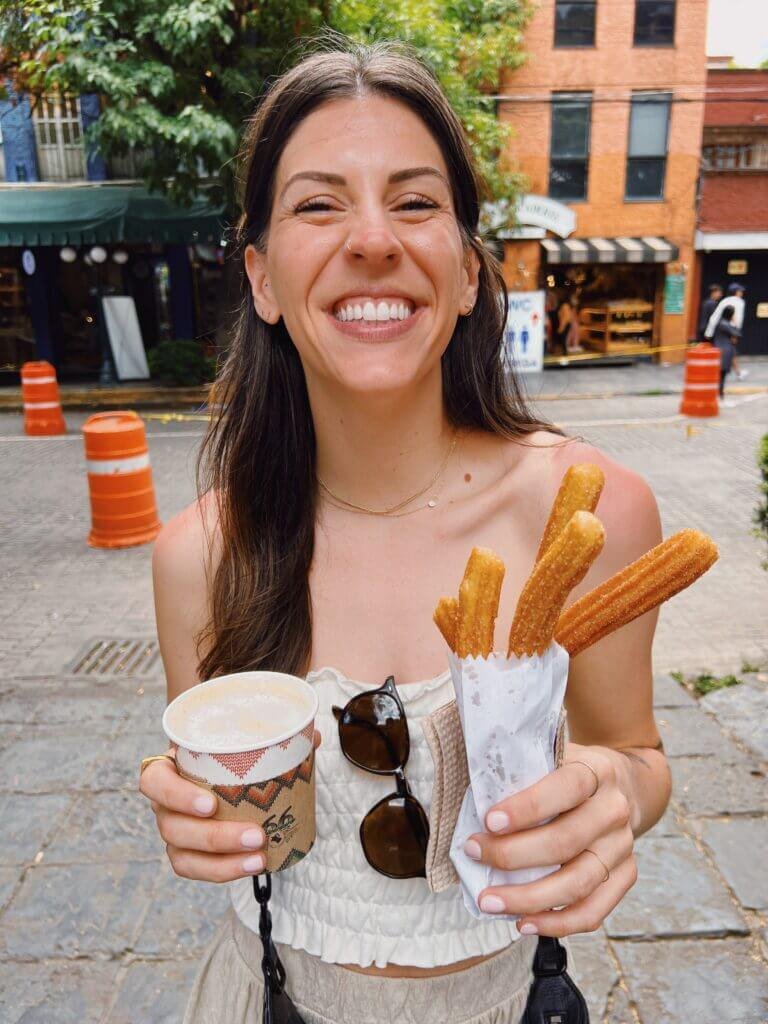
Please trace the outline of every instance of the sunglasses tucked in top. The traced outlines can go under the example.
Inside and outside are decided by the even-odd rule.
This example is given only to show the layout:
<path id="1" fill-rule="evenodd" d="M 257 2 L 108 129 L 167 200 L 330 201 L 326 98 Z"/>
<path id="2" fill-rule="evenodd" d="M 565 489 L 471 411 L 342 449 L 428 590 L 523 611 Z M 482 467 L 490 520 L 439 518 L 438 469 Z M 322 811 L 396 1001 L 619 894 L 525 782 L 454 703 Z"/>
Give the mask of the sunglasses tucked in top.
<path id="1" fill-rule="evenodd" d="M 333 712 L 338 721 L 340 746 L 343 754 L 354 765 L 373 774 L 395 776 L 396 790 L 378 802 L 367 813 L 360 824 L 360 838 L 364 854 L 371 867 L 388 877 L 401 879 L 426 876 L 426 853 L 429 836 L 428 818 L 420 802 L 413 796 L 403 773 L 409 756 L 410 741 L 405 710 L 394 684 L 394 676 L 389 676 L 382 687 L 355 696 L 342 708 L 334 706 Z"/>

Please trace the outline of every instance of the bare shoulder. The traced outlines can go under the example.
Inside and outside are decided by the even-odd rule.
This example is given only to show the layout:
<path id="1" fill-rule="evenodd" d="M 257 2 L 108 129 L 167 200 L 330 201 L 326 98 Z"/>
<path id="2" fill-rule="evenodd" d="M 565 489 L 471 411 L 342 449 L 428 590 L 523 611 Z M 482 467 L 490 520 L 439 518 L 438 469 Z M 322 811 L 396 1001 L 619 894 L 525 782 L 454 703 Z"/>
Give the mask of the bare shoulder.
<path id="1" fill-rule="evenodd" d="M 153 557 L 153 572 L 156 582 L 176 582 L 189 584 L 200 583 L 205 580 L 206 570 L 214 569 L 219 547 L 219 523 L 218 504 L 213 493 L 209 492 L 187 506 L 164 524 L 154 544 Z"/>

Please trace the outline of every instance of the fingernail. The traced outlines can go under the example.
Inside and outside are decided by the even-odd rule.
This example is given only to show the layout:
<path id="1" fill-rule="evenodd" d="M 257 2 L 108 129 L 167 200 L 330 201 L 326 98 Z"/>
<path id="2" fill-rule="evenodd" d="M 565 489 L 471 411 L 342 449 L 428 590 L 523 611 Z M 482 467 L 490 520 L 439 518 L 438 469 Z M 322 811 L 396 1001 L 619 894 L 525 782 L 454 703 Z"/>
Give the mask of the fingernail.
<path id="1" fill-rule="evenodd" d="M 252 873 L 258 873 L 264 870 L 265 861 L 263 855 L 250 856 L 243 861 L 242 867 L 245 872 Z"/>
<path id="2" fill-rule="evenodd" d="M 194 806 L 195 811 L 201 814 L 209 814 L 215 809 L 215 801 L 212 795 L 202 795 L 195 798 L 193 806 Z"/>
<path id="3" fill-rule="evenodd" d="M 474 860 L 478 860 L 481 858 L 482 852 L 480 845 L 477 841 L 470 839 L 464 843 L 464 853 L 470 858 Z"/>
<path id="4" fill-rule="evenodd" d="M 536 925 L 532 923 L 526 923 L 518 926 L 519 932 L 524 935 L 530 935 L 537 934 L 538 930 Z"/>
<path id="5" fill-rule="evenodd" d="M 480 902 L 480 908 L 483 912 L 490 913 L 499 913 L 504 911 L 505 907 L 503 902 L 499 897 L 491 895 L 483 896 Z"/>
<path id="6" fill-rule="evenodd" d="M 493 832 L 497 832 L 502 830 L 508 828 L 510 823 L 507 814 L 497 811 L 493 811 L 488 814 L 486 820 L 486 824 L 489 830 Z"/>
<path id="7" fill-rule="evenodd" d="M 261 829 L 253 828 L 242 833 L 241 838 L 241 843 L 244 847 L 252 849 L 258 849 L 262 847 L 264 838 Z"/>

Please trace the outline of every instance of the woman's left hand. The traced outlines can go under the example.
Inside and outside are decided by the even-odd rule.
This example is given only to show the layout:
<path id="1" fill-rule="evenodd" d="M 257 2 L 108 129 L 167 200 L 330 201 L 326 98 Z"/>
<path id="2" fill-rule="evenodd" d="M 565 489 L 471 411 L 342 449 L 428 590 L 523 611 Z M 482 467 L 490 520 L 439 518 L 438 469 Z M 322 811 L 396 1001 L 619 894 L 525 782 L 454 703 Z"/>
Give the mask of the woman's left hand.
<path id="1" fill-rule="evenodd" d="M 557 937 L 596 930 L 636 881 L 637 871 L 633 850 L 634 838 L 632 824 L 637 815 L 628 760 L 623 753 L 609 748 L 568 743 L 565 763 L 536 784 L 495 805 L 486 816 L 488 832 L 474 835 L 464 844 L 467 855 L 488 865 L 505 870 L 561 864 L 561 868 L 536 882 L 487 888 L 480 894 L 480 907 L 484 912 L 522 915 L 516 925 L 522 934 L 539 934 Z"/>

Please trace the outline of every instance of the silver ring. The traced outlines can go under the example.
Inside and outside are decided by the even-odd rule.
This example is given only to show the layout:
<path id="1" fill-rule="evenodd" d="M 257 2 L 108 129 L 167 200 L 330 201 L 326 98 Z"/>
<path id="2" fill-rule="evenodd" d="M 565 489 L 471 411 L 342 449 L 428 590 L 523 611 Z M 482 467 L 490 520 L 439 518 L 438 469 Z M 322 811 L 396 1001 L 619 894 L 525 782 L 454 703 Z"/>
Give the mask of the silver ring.
<path id="1" fill-rule="evenodd" d="M 580 764 L 589 769 L 595 777 L 595 788 L 587 799 L 591 799 L 597 792 L 599 788 L 600 782 L 597 772 L 594 767 L 586 762 L 578 760 L 571 761 L 568 761 L 567 764 Z"/>

